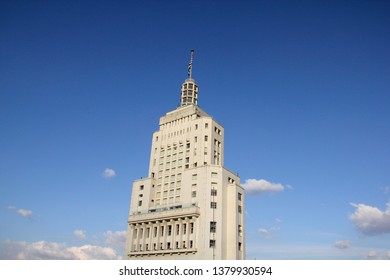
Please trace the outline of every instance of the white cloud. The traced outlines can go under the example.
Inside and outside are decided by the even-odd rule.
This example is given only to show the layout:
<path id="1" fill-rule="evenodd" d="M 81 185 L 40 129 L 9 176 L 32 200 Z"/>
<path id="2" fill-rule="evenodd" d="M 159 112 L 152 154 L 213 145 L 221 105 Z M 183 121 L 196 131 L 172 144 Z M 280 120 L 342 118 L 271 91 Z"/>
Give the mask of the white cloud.
<path id="1" fill-rule="evenodd" d="M 373 250 L 369 251 L 366 258 L 368 259 L 375 260 L 390 260 L 390 251 L 383 253 L 377 252 L 376 250 Z"/>
<path id="2" fill-rule="evenodd" d="M 31 260 L 56 259 L 92 260 L 105 260 L 120 259 L 121 257 L 117 254 L 115 250 L 109 247 L 105 247 L 93 245 L 85 245 L 78 247 L 68 247 L 63 243 L 41 241 L 30 243 L 23 241 L 13 241 L 9 240 L 4 242 L 5 248 L 5 252 L 1 253 L 1 259 L 8 259 Z"/>
<path id="3" fill-rule="evenodd" d="M 261 234 L 264 238 L 270 240 L 274 238 L 274 233 L 275 231 L 279 231 L 281 229 L 278 227 L 273 227 L 268 229 L 266 228 L 261 228 L 256 231 Z"/>
<path id="4" fill-rule="evenodd" d="M 106 168 L 103 172 L 103 174 L 102 172 L 103 177 L 107 178 L 111 178 L 116 176 L 116 172 L 112 169 L 110 168 Z"/>
<path id="5" fill-rule="evenodd" d="M 378 208 L 363 204 L 357 204 L 351 203 L 356 209 L 354 213 L 349 216 L 350 220 L 354 223 L 358 231 L 362 232 L 363 234 L 370 235 L 375 235 L 387 233 L 390 233 L 390 202 L 388 202 L 386 211 L 382 211 Z"/>
<path id="6" fill-rule="evenodd" d="M 273 192 L 278 192 L 283 191 L 286 187 L 288 188 L 292 188 L 289 186 L 283 186 L 282 184 L 269 182 L 263 179 L 258 180 L 256 179 L 247 179 L 244 184 L 241 184 L 248 193 L 252 193 Z"/>
<path id="7" fill-rule="evenodd" d="M 106 243 L 117 249 L 119 251 L 124 249 L 126 241 L 126 231 L 119 231 L 111 232 L 113 231 L 108 231 L 105 233 L 106 239 Z"/>
<path id="8" fill-rule="evenodd" d="M 14 213 L 16 213 L 21 216 L 26 217 L 28 218 L 32 216 L 33 213 L 32 210 L 20 209 L 19 209 L 14 206 L 10 206 L 7 208 L 16 212 Z"/>
<path id="9" fill-rule="evenodd" d="M 347 240 L 339 240 L 341 241 L 336 241 L 334 245 L 334 247 L 338 248 L 339 249 L 345 249 L 350 247 L 351 246 L 351 242 Z"/>
<path id="10" fill-rule="evenodd" d="M 75 230 L 74 232 L 74 236 L 75 236 L 81 239 L 85 239 L 86 238 L 86 234 L 85 231 L 81 230 Z"/>

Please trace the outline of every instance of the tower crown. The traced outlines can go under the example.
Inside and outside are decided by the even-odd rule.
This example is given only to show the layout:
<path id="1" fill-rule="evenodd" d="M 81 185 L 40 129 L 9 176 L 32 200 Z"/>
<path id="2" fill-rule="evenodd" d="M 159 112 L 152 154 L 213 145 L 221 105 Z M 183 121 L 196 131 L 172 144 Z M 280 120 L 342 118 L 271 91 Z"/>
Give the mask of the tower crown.
<path id="1" fill-rule="evenodd" d="M 194 79 L 192 79 L 192 69 L 194 54 L 194 50 L 191 50 L 191 56 L 190 61 L 188 67 L 188 78 L 186 79 L 182 85 L 181 90 L 181 96 L 180 107 L 192 104 L 197 106 L 198 96 L 198 87 Z"/>
<path id="2" fill-rule="evenodd" d="M 187 78 L 182 85 L 181 90 L 181 99 L 180 106 L 184 106 L 192 104 L 197 106 L 198 98 L 198 87 L 195 81 L 191 78 Z"/>

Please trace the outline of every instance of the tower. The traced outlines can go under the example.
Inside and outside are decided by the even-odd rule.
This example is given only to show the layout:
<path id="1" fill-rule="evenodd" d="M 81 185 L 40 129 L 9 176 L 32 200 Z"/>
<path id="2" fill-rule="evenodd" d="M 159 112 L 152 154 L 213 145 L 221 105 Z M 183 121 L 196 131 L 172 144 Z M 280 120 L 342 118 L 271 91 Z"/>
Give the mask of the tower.
<path id="1" fill-rule="evenodd" d="M 192 68 L 194 52 L 191 50 L 191 58 L 188 68 L 188 77 L 181 86 L 180 106 L 160 118 L 159 130 L 153 133 L 148 177 L 133 182 L 125 252 L 125 259 L 244 259 L 245 255 L 244 209 L 244 190 L 240 185 L 240 178 L 224 167 L 224 128 L 208 114 L 198 107 L 198 86 L 192 76 Z"/>

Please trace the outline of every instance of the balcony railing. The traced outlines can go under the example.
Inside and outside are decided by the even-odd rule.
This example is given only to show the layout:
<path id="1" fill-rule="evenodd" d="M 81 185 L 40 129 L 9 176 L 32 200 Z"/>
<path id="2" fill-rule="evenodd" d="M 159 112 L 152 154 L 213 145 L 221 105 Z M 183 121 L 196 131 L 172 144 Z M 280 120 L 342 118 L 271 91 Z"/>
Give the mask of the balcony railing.
<path id="1" fill-rule="evenodd" d="M 200 215 L 199 207 L 193 204 L 189 204 L 187 205 L 183 205 L 169 206 L 156 209 L 150 209 L 147 211 L 142 211 L 136 212 L 131 214 L 128 219 L 129 223 L 138 222 L 145 222 L 164 219 L 172 219 L 176 218 L 196 216 L 196 217 Z"/>

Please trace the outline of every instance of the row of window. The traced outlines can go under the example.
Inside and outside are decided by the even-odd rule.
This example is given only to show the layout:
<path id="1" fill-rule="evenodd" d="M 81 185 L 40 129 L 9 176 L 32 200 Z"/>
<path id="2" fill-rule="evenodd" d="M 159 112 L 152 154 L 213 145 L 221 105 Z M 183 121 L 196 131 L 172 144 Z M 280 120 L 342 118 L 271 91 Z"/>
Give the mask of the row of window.
<path id="1" fill-rule="evenodd" d="M 144 231 L 144 228 L 134 228 L 133 231 L 133 238 L 135 239 L 150 238 L 151 235 L 156 238 L 159 233 L 160 238 L 165 236 L 163 235 L 172 236 L 172 233 L 175 233 L 176 235 L 180 235 L 180 229 L 181 231 L 182 236 L 183 235 L 187 234 L 187 229 L 188 230 L 189 234 L 193 234 L 194 232 L 194 223 L 192 222 L 188 224 L 189 230 L 187 228 L 187 224 L 176 224 L 174 229 L 174 225 L 164 225 L 152 227 L 147 227 Z"/>
<path id="2" fill-rule="evenodd" d="M 194 246 L 194 244 L 193 240 L 189 240 L 189 244 L 188 248 L 187 247 L 186 241 L 182 241 L 181 244 L 179 241 L 176 241 L 175 244 L 175 248 L 172 247 L 171 242 L 167 242 L 164 244 L 163 242 L 159 243 L 159 247 L 157 243 L 153 243 L 151 248 L 150 243 L 146 243 L 144 248 L 143 245 L 144 244 L 134 244 L 133 247 L 133 252 L 138 252 L 138 251 L 142 252 L 145 248 L 145 251 L 156 251 L 163 250 L 182 249 L 187 249 L 190 248 L 191 250 Z"/>

